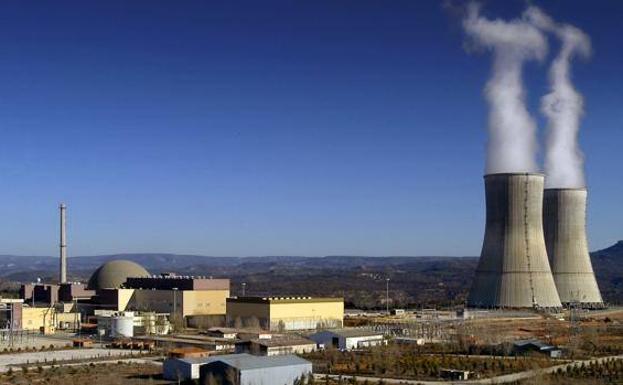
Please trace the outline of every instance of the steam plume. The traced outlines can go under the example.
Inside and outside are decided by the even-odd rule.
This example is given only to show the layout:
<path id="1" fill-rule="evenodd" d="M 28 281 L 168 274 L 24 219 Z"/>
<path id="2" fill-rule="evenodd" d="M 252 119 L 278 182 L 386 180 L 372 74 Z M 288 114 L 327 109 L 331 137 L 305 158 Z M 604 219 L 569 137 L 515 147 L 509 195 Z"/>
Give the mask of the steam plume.
<path id="1" fill-rule="evenodd" d="M 522 76 L 523 63 L 530 60 L 541 60 L 547 52 L 547 42 L 542 32 L 526 19 L 525 14 L 522 18 L 509 21 L 488 19 L 480 15 L 479 4 L 472 3 L 468 7 L 467 15 L 463 21 L 463 27 L 470 39 L 473 47 L 485 48 L 493 53 L 493 64 L 492 75 L 485 88 L 485 95 L 490 107 L 488 128 L 489 132 L 486 173 L 515 172 L 530 172 L 538 170 L 536 162 L 536 124 L 526 108 Z"/>
<path id="2" fill-rule="evenodd" d="M 536 7 L 528 7 L 526 15 L 534 25 L 543 30 L 555 34 L 561 42 L 561 50 L 553 61 L 549 71 L 550 92 L 542 98 L 541 105 L 542 112 L 548 118 L 548 130 L 545 157 L 546 187 L 555 188 L 579 188 L 585 186 L 585 181 L 583 167 L 583 157 L 578 144 L 578 134 L 580 126 L 580 120 L 583 113 L 583 98 L 574 87 L 571 80 L 571 63 L 574 56 L 589 57 L 591 50 L 590 39 L 586 34 L 574 26 L 557 23 Z"/>

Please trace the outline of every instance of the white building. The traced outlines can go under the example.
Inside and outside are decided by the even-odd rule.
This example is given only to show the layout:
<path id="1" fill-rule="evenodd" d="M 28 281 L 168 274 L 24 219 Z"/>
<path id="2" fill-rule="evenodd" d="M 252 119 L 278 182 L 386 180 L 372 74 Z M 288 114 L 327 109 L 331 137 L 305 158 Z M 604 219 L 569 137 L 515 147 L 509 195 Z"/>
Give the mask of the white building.
<path id="1" fill-rule="evenodd" d="M 359 329 L 337 329 L 335 330 L 327 330 L 318 332 L 311 335 L 307 338 L 326 348 L 332 347 L 342 350 L 349 350 L 373 346 L 378 346 L 386 343 L 383 333 L 369 330 Z"/>
<path id="2" fill-rule="evenodd" d="M 166 380 L 184 382 L 182 381 L 197 380 L 200 378 L 200 366 L 208 362 L 208 358 L 204 357 L 188 357 L 186 358 L 167 358 L 163 363 L 163 378 Z"/>

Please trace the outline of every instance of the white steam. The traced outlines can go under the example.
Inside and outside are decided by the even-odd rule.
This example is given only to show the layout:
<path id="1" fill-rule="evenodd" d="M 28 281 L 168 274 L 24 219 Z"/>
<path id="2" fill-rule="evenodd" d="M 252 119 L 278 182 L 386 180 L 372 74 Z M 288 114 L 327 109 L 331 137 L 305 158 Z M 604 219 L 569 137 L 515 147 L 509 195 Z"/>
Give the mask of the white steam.
<path id="1" fill-rule="evenodd" d="M 536 7 L 529 7 L 525 13 L 526 17 L 536 26 L 545 31 L 555 34 L 561 42 L 561 50 L 553 61 L 549 71 L 550 92 L 542 98 L 541 105 L 542 112 L 548 120 L 547 143 L 545 155 L 546 188 L 580 188 L 585 186 L 585 182 L 583 166 L 583 157 L 578 144 L 578 134 L 580 126 L 580 120 L 583 114 L 583 98 L 574 87 L 571 78 L 571 62 L 574 56 L 589 57 L 591 50 L 590 38 L 579 29 L 570 25 L 557 23 Z"/>
<path id="2" fill-rule="evenodd" d="M 542 60 L 547 52 L 547 42 L 541 31 L 537 28 L 524 16 L 520 19 L 506 21 L 497 19 L 493 21 L 480 15 L 479 5 L 473 3 L 468 6 L 467 15 L 463 21 L 463 27 L 473 45 L 490 50 L 493 54 L 493 64 L 492 75 L 485 88 L 485 95 L 490 107 L 488 127 L 489 134 L 486 169 L 486 173 L 519 172 L 532 172 L 538 170 L 536 159 L 536 123 L 527 110 L 522 79 L 522 71 L 524 63 L 530 60 Z"/>

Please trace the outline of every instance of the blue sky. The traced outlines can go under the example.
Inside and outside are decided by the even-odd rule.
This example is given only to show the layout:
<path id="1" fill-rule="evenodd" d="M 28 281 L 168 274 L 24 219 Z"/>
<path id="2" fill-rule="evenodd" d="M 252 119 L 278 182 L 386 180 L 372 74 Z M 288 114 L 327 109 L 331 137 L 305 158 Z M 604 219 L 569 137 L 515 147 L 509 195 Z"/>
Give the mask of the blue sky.
<path id="1" fill-rule="evenodd" d="M 257 1 L 43 2 L 4 1 L 0 6 L 0 177 L 2 184 L 0 214 L 0 253 L 54 255 L 57 249 L 57 205 L 61 201 L 68 203 L 70 255 L 127 252 L 168 252 L 231 256 L 262 255 L 477 255 L 481 249 L 484 221 L 483 171 L 487 109 L 481 94 L 489 73 L 489 55 L 466 55 L 459 21 L 437 1 Z M 574 65 L 575 84 L 585 94 L 587 111 L 581 134 L 590 191 L 589 232 L 592 249 L 604 247 L 623 237 L 623 48 L 623 3 L 615 1 L 560 1 L 534 2 L 556 19 L 576 25 L 591 35 L 594 53 L 590 61 Z M 546 91 L 546 63 L 528 65 L 526 75 L 531 111 L 538 116 L 538 100 Z M 483 10 L 489 16 L 514 17 L 524 9 L 523 1 L 489 1 Z M 553 41 L 549 58 L 557 51 Z"/>

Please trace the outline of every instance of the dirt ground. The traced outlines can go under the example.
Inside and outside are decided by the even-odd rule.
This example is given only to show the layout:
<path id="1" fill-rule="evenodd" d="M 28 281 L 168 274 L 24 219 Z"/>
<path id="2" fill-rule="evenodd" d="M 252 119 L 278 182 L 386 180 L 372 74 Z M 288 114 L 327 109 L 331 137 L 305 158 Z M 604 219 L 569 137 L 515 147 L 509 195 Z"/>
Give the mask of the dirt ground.
<path id="1" fill-rule="evenodd" d="M 129 363 L 131 364 L 120 363 L 112 364 L 90 365 L 70 367 L 57 367 L 49 369 L 43 369 L 32 367 L 25 372 L 21 369 L 14 370 L 13 373 L 6 373 L 0 376 L 0 385 L 31 384 L 62 385 L 84 385 L 88 384 L 107 385 L 159 385 L 168 384 L 172 383 L 161 379 L 161 367 L 154 365 Z"/>

